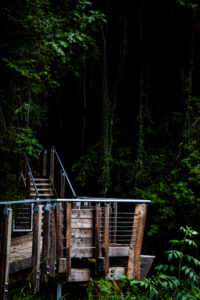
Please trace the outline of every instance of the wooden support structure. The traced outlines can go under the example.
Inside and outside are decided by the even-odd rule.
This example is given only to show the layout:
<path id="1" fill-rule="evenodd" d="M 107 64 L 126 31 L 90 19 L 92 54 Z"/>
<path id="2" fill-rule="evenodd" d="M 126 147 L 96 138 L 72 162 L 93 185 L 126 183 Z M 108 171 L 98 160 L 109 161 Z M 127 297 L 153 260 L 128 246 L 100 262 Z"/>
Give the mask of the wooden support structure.
<path id="1" fill-rule="evenodd" d="M 105 258 L 104 271 L 105 276 L 109 274 L 109 208 L 110 208 L 109 204 L 106 204 L 105 207 L 105 218 L 104 223 L 105 221 L 104 234 L 104 254 Z"/>
<path id="2" fill-rule="evenodd" d="M 50 158 L 50 179 L 53 185 L 54 181 L 54 174 L 55 160 L 55 153 L 52 149 L 51 151 Z"/>
<path id="3" fill-rule="evenodd" d="M 100 232 L 100 205 L 98 204 L 96 204 L 95 215 L 95 276 L 97 277 L 99 272 L 98 263 L 99 263 L 99 259 L 102 255 L 101 247 Z"/>
<path id="4" fill-rule="evenodd" d="M 41 246 L 40 248 L 41 235 L 42 215 L 42 206 L 40 205 L 35 205 L 34 209 L 33 222 L 33 231 L 32 250 L 32 276 L 31 280 L 33 289 L 33 291 L 36 295 L 37 292 L 39 292 L 40 286 L 40 254 Z"/>
<path id="5" fill-rule="evenodd" d="M 61 199 L 65 197 L 65 176 L 61 170 L 61 178 L 60 193 L 60 197 Z"/>
<path id="6" fill-rule="evenodd" d="M 63 214 L 61 208 L 61 203 L 57 203 L 56 208 L 56 243 L 57 245 L 56 250 L 56 254 L 57 266 L 59 266 L 59 259 L 63 257 L 63 242 L 62 238 L 63 238 L 62 232 Z"/>
<path id="7" fill-rule="evenodd" d="M 49 276 L 54 277 L 55 277 L 56 273 L 57 266 L 56 253 L 57 244 L 56 241 L 56 206 L 54 203 L 51 207 L 51 223 L 50 240 L 50 249 L 49 266 Z"/>
<path id="8" fill-rule="evenodd" d="M 66 279 L 67 281 L 71 273 L 71 204 L 69 203 L 67 203 L 66 208 Z"/>
<path id="9" fill-rule="evenodd" d="M 36 164 L 36 176 L 39 177 L 40 177 L 40 154 L 39 152 L 38 157 Z"/>
<path id="10" fill-rule="evenodd" d="M 43 220 L 42 220 L 42 206 L 36 205 L 34 210 L 33 225 L 32 260 L 32 284 L 34 293 L 39 292 L 40 280 L 50 280 L 57 283 L 89 281 L 95 272 L 95 277 L 98 278 L 103 275 L 107 276 L 111 279 L 118 280 L 120 276 L 126 274 L 131 278 L 139 280 L 145 278 L 154 258 L 153 256 L 142 256 L 141 252 L 147 208 L 146 204 L 136 204 L 134 213 L 119 211 L 115 213 L 111 212 L 111 205 L 107 204 L 101 208 L 99 204 L 95 206 L 80 208 L 72 208 L 70 203 L 63 204 L 59 203 L 50 204 L 46 203 L 44 207 Z M 10 265 L 11 274 L 31 266 L 31 254 L 19 262 L 19 260 L 14 263 L 12 258 Z M 2 244 L 0 239 L 0 257 L 2 257 Z M 128 236 L 128 241 L 125 245 L 123 238 Z M 118 226 L 116 232 L 113 228 L 114 223 Z M 113 241 L 113 231 L 114 233 L 115 243 Z M 116 217 L 117 222 L 113 223 Z M 41 238 L 41 229 L 43 238 Z M 42 252 L 40 248 L 42 243 Z M 43 226 L 40 225 L 43 221 Z"/>
<path id="11" fill-rule="evenodd" d="M 142 246 L 145 224 L 147 212 L 147 205 L 143 204 L 137 204 L 135 208 L 134 219 L 133 224 L 131 241 L 128 260 L 127 275 L 129 278 L 138 280 L 139 276 L 139 265 Z"/>
<path id="12" fill-rule="evenodd" d="M 41 269 L 42 271 L 41 278 L 43 282 L 47 282 L 48 281 L 49 269 L 49 265 L 50 247 L 50 229 L 51 223 L 50 225 L 51 217 L 50 205 L 46 204 L 44 208 L 43 227 L 43 235 L 42 254 L 42 260 Z"/>
<path id="13" fill-rule="evenodd" d="M 47 150 L 45 150 L 43 154 L 43 166 L 42 173 L 43 177 L 46 177 L 47 175 Z"/>
<path id="14" fill-rule="evenodd" d="M 0 243 L 0 300 L 5 300 L 7 299 L 8 289 L 9 269 L 10 251 L 11 239 L 12 219 L 12 209 L 5 207 L 3 210 L 3 214 L 1 217 L 1 221 L 0 228 L 1 232 L 0 237 L 1 238 Z"/>

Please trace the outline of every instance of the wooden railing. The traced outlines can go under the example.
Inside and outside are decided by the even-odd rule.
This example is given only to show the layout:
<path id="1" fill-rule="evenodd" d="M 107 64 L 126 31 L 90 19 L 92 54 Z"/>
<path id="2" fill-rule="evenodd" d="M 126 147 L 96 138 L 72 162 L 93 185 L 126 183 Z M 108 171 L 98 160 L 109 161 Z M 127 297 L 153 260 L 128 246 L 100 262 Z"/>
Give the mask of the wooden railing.
<path id="1" fill-rule="evenodd" d="M 7 297 L 9 274 L 31 267 L 31 279 L 34 294 L 39 291 L 41 282 L 48 281 L 49 278 L 54 278 L 55 282 L 66 282 L 89 281 L 91 277 L 97 277 L 101 275 L 108 276 L 112 279 L 119 279 L 119 274 L 126 274 L 131 278 L 137 279 L 142 278 L 143 257 L 141 253 L 144 230 L 147 211 L 147 207 L 150 202 L 149 200 L 88 198 L 87 201 L 93 202 L 93 206 L 82 208 L 72 208 L 73 199 L 52 199 L 34 200 L 33 231 L 32 238 L 32 253 L 30 259 L 28 259 L 10 263 L 10 256 L 12 252 L 11 238 L 12 208 L 6 208 L 9 206 L 12 207 L 15 201 L 0 203 L 0 207 L 5 207 L 1 210 L 0 245 L 0 263 L 1 267 L 0 278 L 0 300 Z M 113 232 L 113 219 L 111 206 L 111 202 L 121 202 L 121 205 L 129 203 L 129 212 L 124 209 L 115 216 L 117 228 Z M 84 260 L 93 258 L 94 264 L 94 268 L 75 268 L 71 262 L 82 259 Z M 120 257 L 127 257 L 128 261 L 127 265 L 118 267 L 110 262 L 110 258 L 120 261 Z M 20 200 L 18 204 L 31 204 L 33 200 Z M 86 201 L 81 198 L 75 199 L 80 202 Z M 123 238 L 126 237 L 125 244 Z M 115 235 L 114 241 L 113 234 Z"/>

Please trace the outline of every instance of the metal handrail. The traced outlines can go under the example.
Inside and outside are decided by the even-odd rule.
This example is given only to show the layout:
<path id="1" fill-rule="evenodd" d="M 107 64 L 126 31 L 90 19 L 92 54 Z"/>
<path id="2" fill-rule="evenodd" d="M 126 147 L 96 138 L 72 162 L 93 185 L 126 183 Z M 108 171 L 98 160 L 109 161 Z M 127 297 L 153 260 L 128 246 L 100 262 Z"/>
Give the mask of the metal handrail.
<path id="1" fill-rule="evenodd" d="M 151 202 L 151 200 L 136 199 L 129 199 L 111 198 L 99 198 L 93 197 L 95 198 L 90 197 L 88 199 L 87 197 L 87 202 L 91 202 L 98 203 L 102 202 L 103 203 L 114 203 L 118 202 L 119 203 L 126 203 L 145 204 L 150 204 Z M 0 207 L 1 205 L 6 206 L 19 204 L 23 204 L 25 203 L 29 204 L 34 203 L 47 203 L 54 202 L 52 203 L 69 202 L 74 202 L 74 199 L 68 198 L 70 199 L 60 199 L 54 198 L 56 199 L 35 199 L 37 200 L 29 199 L 13 201 L 8 201 L 0 202 Z M 80 197 L 79 199 L 79 197 L 75 200 L 78 202 L 85 202 L 86 198 Z"/>
<path id="2" fill-rule="evenodd" d="M 74 198 L 77 198 L 77 196 L 73 188 L 68 176 L 66 172 L 59 156 L 56 150 L 54 144 L 52 147 L 52 151 L 55 153 L 61 168 L 62 172 L 64 175 L 67 181 L 72 192 Z"/>
<path id="3" fill-rule="evenodd" d="M 28 159 L 26 153 L 24 154 L 25 156 L 25 158 L 28 169 L 28 173 L 29 173 L 32 180 L 33 185 L 36 193 L 37 199 L 39 199 L 39 193 L 36 185 L 35 182 L 32 172 Z"/>

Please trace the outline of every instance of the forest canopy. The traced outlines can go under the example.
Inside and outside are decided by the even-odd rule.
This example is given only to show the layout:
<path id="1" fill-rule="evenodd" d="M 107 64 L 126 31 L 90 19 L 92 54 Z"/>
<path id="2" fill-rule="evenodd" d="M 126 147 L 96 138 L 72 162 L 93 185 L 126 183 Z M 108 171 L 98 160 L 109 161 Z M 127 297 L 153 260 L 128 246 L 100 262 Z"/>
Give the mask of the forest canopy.
<path id="1" fill-rule="evenodd" d="M 137 0 L 132 6 L 131 1 L 109 1 L 61 0 L 57 1 L 33 0 L 8 1 L 2 0 L 0 6 L 1 40 L 0 48 L 1 56 L 0 109 L 1 181 L 1 199 L 7 200 L 18 195 L 14 188 L 9 194 L 9 174 L 16 172 L 13 163 L 26 151 L 30 157 L 37 157 L 38 153 L 54 144 L 61 155 L 79 194 L 148 199 L 152 200 L 148 220 L 148 236 L 151 241 L 168 234 L 181 225 L 191 225 L 199 229 L 200 200 L 199 196 L 200 174 L 199 130 L 200 92 L 199 84 L 200 70 L 200 28 L 199 24 L 200 4 L 194 0 L 151 1 Z M 156 251 L 156 243 L 151 242 L 151 251 Z"/>

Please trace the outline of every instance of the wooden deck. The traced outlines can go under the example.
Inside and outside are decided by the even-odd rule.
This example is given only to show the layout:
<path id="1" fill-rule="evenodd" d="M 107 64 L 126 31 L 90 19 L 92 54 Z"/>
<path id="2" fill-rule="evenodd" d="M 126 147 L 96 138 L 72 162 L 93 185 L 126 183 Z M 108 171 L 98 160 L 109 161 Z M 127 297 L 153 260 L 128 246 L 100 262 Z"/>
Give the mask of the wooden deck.
<path id="1" fill-rule="evenodd" d="M 10 255 L 10 268 L 9 273 L 11 274 L 27 269 L 31 268 L 32 248 L 32 239 L 33 235 L 31 232 L 27 234 L 12 238 L 11 242 Z M 86 268 L 78 269 L 72 267 L 72 272 L 69 278 L 68 282 L 83 281 L 88 281 L 92 278 L 92 273 L 90 269 Z M 154 256 L 142 255 L 141 254 L 140 259 L 139 280 L 144 279 L 147 275 L 154 259 Z M 129 247 L 118 247 L 113 245 L 109 250 L 109 257 L 111 258 L 118 257 L 118 264 L 120 264 L 120 258 L 122 266 L 125 260 L 121 258 L 127 258 L 129 253 Z M 86 258 L 91 258 L 95 255 L 93 249 L 86 247 L 78 247 L 72 248 L 72 252 L 71 254 L 72 258 L 80 258 L 80 256 Z M 114 266 L 109 268 L 109 277 L 112 279 L 119 279 L 119 275 L 126 275 L 127 267 L 123 266 L 118 267 Z M 59 273 L 65 273 L 66 267 L 66 258 L 60 258 L 60 262 Z M 41 237 L 40 245 L 42 250 L 42 239 Z"/>
<path id="2" fill-rule="evenodd" d="M 33 219 L 33 232 L 24 234 L 14 233 L 11 239 L 12 221 L 12 209 L 8 208 L 8 214 L 3 215 L 0 234 L 2 238 L 0 241 L 0 259 L 2 267 L 2 272 L 0 276 L 1 291 L 5 294 L 7 290 L 9 275 L 25 270 L 29 272 L 33 288 L 35 293 L 39 291 L 41 283 L 50 279 L 55 282 L 86 282 L 93 278 L 97 278 L 106 276 L 111 279 L 119 280 L 121 275 L 127 275 L 131 278 L 140 280 L 146 277 L 154 260 L 154 256 L 141 255 L 142 243 L 146 214 L 146 204 L 136 204 L 134 212 L 112 212 L 111 207 L 107 204 L 100 208 L 98 204 L 92 207 L 76 208 L 72 208 L 70 202 L 63 206 L 59 203 L 50 205 L 48 202 L 46 205 L 36 205 L 34 210 Z"/>

